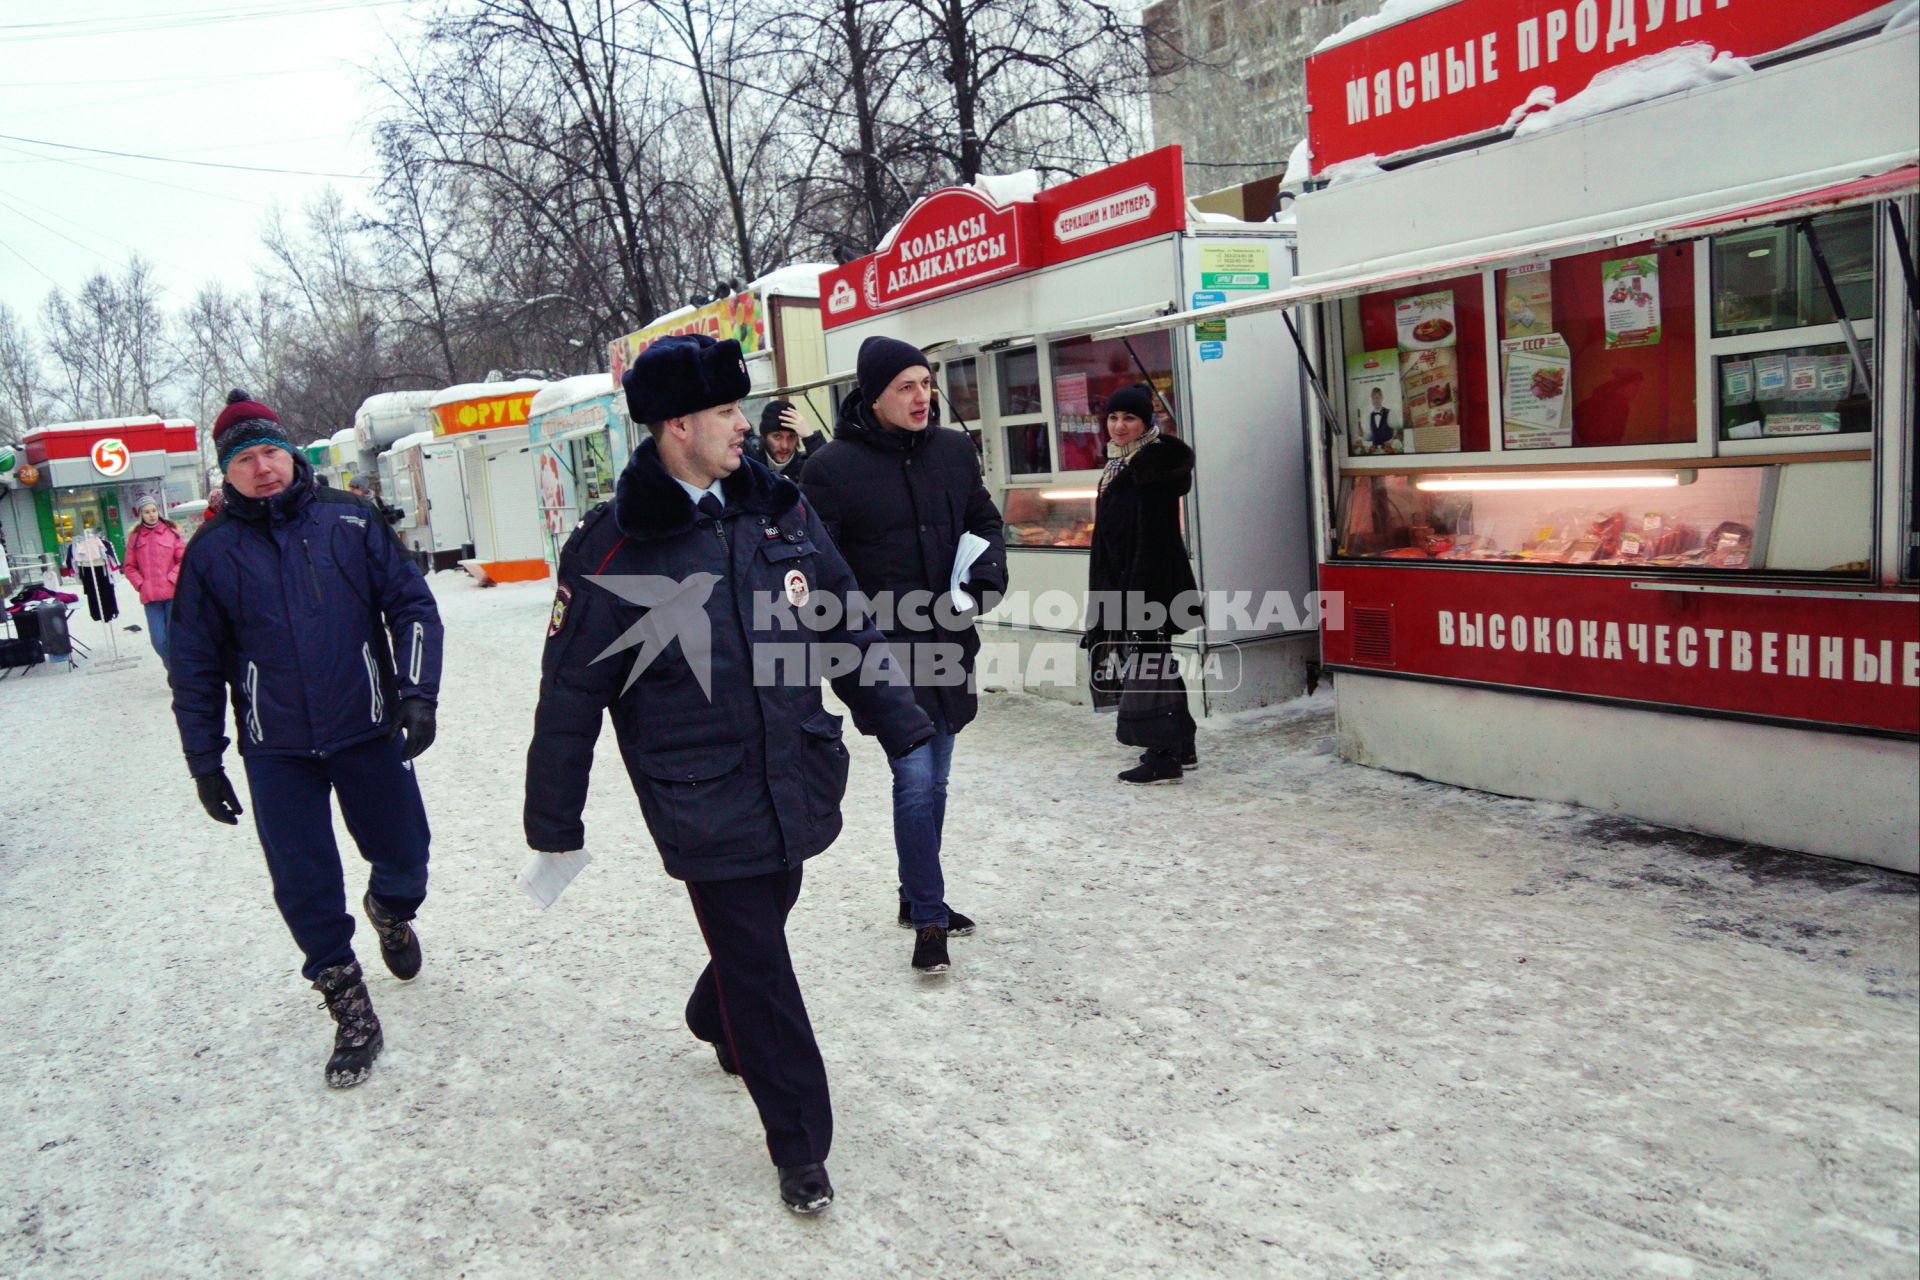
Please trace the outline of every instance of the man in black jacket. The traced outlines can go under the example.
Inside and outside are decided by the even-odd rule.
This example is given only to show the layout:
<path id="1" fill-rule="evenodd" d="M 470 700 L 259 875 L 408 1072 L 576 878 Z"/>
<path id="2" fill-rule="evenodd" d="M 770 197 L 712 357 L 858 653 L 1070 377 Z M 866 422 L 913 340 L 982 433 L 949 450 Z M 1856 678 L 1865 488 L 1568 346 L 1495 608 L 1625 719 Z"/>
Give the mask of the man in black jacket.
<path id="1" fill-rule="evenodd" d="M 980 643 L 971 618 L 915 605 L 945 600 L 961 536 L 970 532 L 987 542 L 969 577 L 976 600 L 1005 593 L 1007 572 L 1001 517 L 984 485 L 977 455 L 965 433 L 932 425 L 932 368 L 918 347 L 878 335 L 863 342 L 857 358 L 857 388 L 844 400 L 834 441 L 809 457 L 801 487 L 841 550 L 865 594 L 893 605 L 886 636 L 902 660 L 911 664 L 915 696 L 937 730 L 925 749 L 892 761 L 895 842 L 899 869 L 899 924 L 915 930 L 914 968 L 924 973 L 944 973 L 949 967 L 947 936 L 971 934 L 975 923 L 947 906 L 940 854 L 953 740 L 977 712 L 972 666 Z"/>
<path id="2" fill-rule="evenodd" d="M 580 850 L 585 839 L 581 818 L 594 746 L 607 710 L 647 825 L 670 875 L 685 882 L 711 957 L 685 1008 L 692 1034 L 713 1045 L 722 1069 L 743 1077 L 761 1116 L 785 1203 L 799 1213 L 824 1209 L 834 1195 L 824 1167 L 833 1130 L 826 1075 L 786 945 L 785 922 L 800 892 L 803 861 L 827 848 L 838 835 L 849 764 L 840 718 L 825 710 L 810 659 L 828 647 L 861 669 L 835 681 L 836 690 L 891 755 L 908 754 L 932 736 L 932 726 L 909 694 L 880 633 L 838 608 L 818 610 L 823 629 L 807 630 L 802 608 L 842 603 L 854 589 L 853 575 L 794 485 L 741 453 L 749 424 L 737 406 L 750 384 L 737 343 L 694 335 L 664 338 L 645 349 L 623 380 L 632 417 L 649 430 L 619 480 L 614 501 L 589 512 L 562 551 L 527 772 L 524 827 L 531 848 L 548 854 Z"/>

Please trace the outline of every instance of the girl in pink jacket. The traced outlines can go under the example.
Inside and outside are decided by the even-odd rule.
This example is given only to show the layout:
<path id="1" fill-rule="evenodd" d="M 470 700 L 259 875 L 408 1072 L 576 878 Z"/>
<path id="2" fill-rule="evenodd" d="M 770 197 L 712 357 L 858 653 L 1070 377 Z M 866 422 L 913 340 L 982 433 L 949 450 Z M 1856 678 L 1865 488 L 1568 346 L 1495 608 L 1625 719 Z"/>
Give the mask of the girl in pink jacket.
<path id="1" fill-rule="evenodd" d="M 180 565 L 185 549 L 184 540 L 171 522 L 161 519 L 158 504 L 148 501 L 140 507 L 140 521 L 129 535 L 123 573 L 128 581 L 136 590 L 145 609 L 152 644 L 164 667 L 168 664 L 171 609 Z"/>

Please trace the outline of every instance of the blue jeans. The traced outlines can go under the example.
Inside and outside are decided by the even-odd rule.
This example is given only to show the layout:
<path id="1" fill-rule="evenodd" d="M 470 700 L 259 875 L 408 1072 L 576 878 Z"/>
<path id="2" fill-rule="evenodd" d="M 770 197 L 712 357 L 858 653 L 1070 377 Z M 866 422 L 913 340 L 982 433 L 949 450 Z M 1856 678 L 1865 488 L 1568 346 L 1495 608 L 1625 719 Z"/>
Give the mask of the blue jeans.
<path id="1" fill-rule="evenodd" d="M 948 924 L 940 857 L 949 775 L 955 736 L 946 731 L 943 719 L 935 718 L 935 736 L 905 756 L 890 761 L 893 777 L 894 831 L 899 872 L 901 898 L 909 903 L 915 928 Z"/>
<path id="2" fill-rule="evenodd" d="M 145 603 L 144 608 L 151 642 L 165 669 L 169 666 L 170 617 L 172 600 Z"/>

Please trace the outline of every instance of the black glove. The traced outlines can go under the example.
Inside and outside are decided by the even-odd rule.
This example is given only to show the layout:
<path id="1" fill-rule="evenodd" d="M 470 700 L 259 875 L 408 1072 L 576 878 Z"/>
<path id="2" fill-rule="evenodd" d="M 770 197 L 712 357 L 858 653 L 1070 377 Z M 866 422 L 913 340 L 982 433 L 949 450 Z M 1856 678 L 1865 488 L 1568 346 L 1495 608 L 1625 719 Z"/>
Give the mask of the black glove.
<path id="1" fill-rule="evenodd" d="M 212 772 L 193 777 L 199 800 L 207 814 L 216 821 L 228 825 L 238 825 L 238 816 L 244 812 L 223 768 Z"/>
<path id="2" fill-rule="evenodd" d="M 396 731 L 403 734 L 405 740 L 401 755 L 402 760 L 411 760 L 424 752 L 434 741 L 436 734 L 436 703 L 424 697 L 404 698 L 400 703 Z"/>

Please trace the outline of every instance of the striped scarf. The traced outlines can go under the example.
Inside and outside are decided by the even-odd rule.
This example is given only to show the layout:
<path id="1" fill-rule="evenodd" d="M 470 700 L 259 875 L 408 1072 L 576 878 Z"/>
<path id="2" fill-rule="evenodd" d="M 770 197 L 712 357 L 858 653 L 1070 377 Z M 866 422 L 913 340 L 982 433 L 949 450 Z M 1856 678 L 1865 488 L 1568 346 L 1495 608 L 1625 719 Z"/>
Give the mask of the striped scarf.
<path id="1" fill-rule="evenodd" d="M 1129 444 L 1123 445 L 1109 440 L 1106 450 L 1108 460 L 1098 484 L 1098 491 L 1102 493 L 1142 448 L 1158 439 L 1161 433 L 1159 427 L 1155 425 Z"/>

